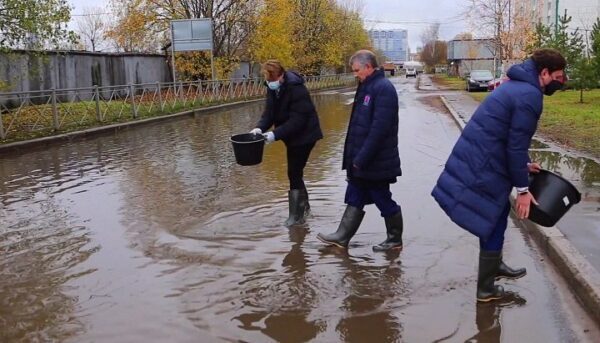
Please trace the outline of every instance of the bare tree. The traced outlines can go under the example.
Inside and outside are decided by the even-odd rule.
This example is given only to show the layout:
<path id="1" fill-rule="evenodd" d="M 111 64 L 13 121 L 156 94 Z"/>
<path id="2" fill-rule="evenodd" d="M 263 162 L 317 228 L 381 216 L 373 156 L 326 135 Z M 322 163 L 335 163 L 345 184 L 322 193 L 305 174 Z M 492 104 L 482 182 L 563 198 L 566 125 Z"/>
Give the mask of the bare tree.
<path id="1" fill-rule="evenodd" d="M 441 57 L 439 55 L 439 51 L 436 51 L 439 46 L 437 43 L 439 39 L 439 35 L 440 23 L 436 22 L 424 29 L 420 36 L 421 41 L 423 48 L 420 55 L 421 60 L 425 62 L 429 67 L 434 66 Z M 445 61 L 445 56 L 443 58 Z"/>
<path id="2" fill-rule="evenodd" d="M 497 61 L 502 61 L 503 57 L 502 52 L 503 52 L 502 39 L 504 33 L 508 28 L 508 22 L 509 14 L 508 12 L 510 0 L 469 0 L 468 7 L 466 15 L 470 26 L 474 33 L 478 36 L 491 39 L 488 48 L 494 57 L 494 74 L 496 73 L 497 67 Z"/>
<path id="3" fill-rule="evenodd" d="M 456 35 L 453 39 L 456 40 L 473 40 L 473 34 L 469 32 L 464 32 Z"/>
<path id="4" fill-rule="evenodd" d="M 241 48 L 246 42 L 255 24 L 255 16 L 256 12 L 259 7 L 259 0 L 146 0 L 146 4 L 151 11 L 155 14 L 154 24 L 164 30 L 168 30 L 170 20 L 177 19 L 210 18 L 213 20 L 213 43 L 215 56 L 224 57 L 232 57 L 239 53 Z"/>
<path id="5" fill-rule="evenodd" d="M 435 22 L 427 27 L 428 28 L 424 29 L 420 36 L 421 42 L 424 47 L 427 43 L 438 41 L 439 37 L 440 22 Z"/>
<path id="6" fill-rule="evenodd" d="M 83 41 L 83 43 L 87 50 L 90 47 L 93 52 L 100 50 L 105 40 L 104 35 L 107 27 L 106 23 L 106 19 L 104 14 L 105 10 L 99 7 L 94 7 L 90 8 L 88 7 L 83 9 L 83 12 L 81 16 L 77 18 L 76 23 L 77 27 L 76 32 Z"/>
<path id="7" fill-rule="evenodd" d="M 438 40 L 428 42 L 423 48 L 420 55 L 421 60 L 427 67 L 432 68 L 440 64 L 445 64 L 447 60 L 447 42 Z"/>
<path id="8" fill-rule="evenodd" d="M 539 19 L 540 7 L 539 2 L 534 2 L 522 0 L 469 0 L 466 15 L 471 28 L 477 36 L 482 37 L 489 38 L 492 43 L 488 47 L 492 53 L 496 61 L 504 62 L 513 60 L 515 58 L 524 58 L 526 47 L 533 38 L 534 26 Z"/>

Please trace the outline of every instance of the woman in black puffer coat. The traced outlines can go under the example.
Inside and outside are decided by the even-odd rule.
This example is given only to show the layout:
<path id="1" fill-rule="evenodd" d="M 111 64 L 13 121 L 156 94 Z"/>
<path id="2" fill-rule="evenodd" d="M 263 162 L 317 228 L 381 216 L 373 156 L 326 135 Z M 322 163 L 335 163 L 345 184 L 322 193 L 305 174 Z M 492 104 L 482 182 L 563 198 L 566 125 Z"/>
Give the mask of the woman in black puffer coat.
<path id="1" fill-rule="evenodd" d="M 264 135 L 267 143 L 280 140 L 285 143 L 287 150 L 288 176 L 290 183 L 290 190 L 288 195 L 289 205 L 289 217 L 284 224 L 288 226 L 303 224 L 310 208 L 308 200 L 308 194 L 303 178 L 303 171 L 309 156 L 317 140 L 323 138 L 317 113 L 303 78 L 297 73 L 285 70 L 278 60 L 269 60 L 262 66 L 268 88 L 265 109 L 261 118 L 251 133 Z M 264 132 L 274 126 L 272 131 Z"/>

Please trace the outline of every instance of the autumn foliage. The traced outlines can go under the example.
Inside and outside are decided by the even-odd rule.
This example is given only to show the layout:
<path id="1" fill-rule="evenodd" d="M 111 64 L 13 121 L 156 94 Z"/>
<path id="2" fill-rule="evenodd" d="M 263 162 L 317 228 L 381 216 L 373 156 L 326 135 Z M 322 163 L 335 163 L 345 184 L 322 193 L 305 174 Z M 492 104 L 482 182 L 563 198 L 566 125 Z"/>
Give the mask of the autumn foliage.
<path id="1" fill-rule="evenodd" d="M 335 0 L 264 0 L 258 14 L 258 24 L 251 41 L 250 52 L 254 60 L 261 61 L 271 58 L 279 59 L 285 65 L 293 67 L 307 74 L 319 74 L 326 68 L 342 69 L 353 52 L 363 48 L 370 48 L 369 38 L 357 11 L 341 6 Z"/>
<path id="2" fill-rule="evenodd" d="M 115 23 L 107 33 L 123 51 L 157 51 L 157 46 L 168 47 L 170 42 L 169 22 L 176 19 L 213 18 L 213 41 L 216 78 L 228 78 L 241 60 L 259 63 L 271 58 L 279 59 L 286 66 L 311 75 L 333 70 L 343 70 L 351 54 L 358 49 L 371 48 L 369 38 L 357 9 L 351 9 L 349 4 L 353 1 L 319 0 L 210 0 L 206 1 L 130 0 L 111 0 L 115 11 Z M 177 80 L 190 80 L 211 78 L 210 53 L 206 52 L 176 53 Z"/>

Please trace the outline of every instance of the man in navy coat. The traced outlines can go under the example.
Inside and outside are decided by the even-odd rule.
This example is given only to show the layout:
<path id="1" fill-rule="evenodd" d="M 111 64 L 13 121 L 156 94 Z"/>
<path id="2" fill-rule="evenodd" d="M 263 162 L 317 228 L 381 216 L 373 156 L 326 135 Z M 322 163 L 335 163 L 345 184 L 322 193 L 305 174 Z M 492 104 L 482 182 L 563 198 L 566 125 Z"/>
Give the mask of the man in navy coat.
<path id="1" fill-rule="evenodd" d="M 398 149 L 398 99 L 395 87 L 386 78 L 383 70 L 379 69 L 375 55 L 370 50 L 359 50 L 350 59 L 350 64 L 360 83 L 356 92 L 344 148 L 342 169 L 346 170 L 348 182 L 345 198 L 346 208 L 337 231 L 331 234 L 318 234 L 317 238 L 327 244 L 345 248 L 360 226 L 365 213 L 363 209 L 365 205 L 375 203 L 384 218 L 387 231 L 387 239 L 380 244 L 373 247 L 373 251 L 384 251 L 402 248 L 403 219 L 400 206 L 392 199 L 390 184 L 396 182 L 396 178 L 401 175 L 400 160 Z"/>
<path id="2" fill-rule="evenodd" d="M 481 302 L 502 298 L 504 294 L 503 287 L 494 285 L 495 279 L 506 278 L 514 279 L 524 276 L 526 272 L 525 268 L 513 269 L 502 262 L 502 248 L 510 210 L 509 195 L 514 186 L 518 193 L 515 205 L 517 217 L 528 218 L 530 205 L 536 201 L 528 191 L 528 172 L 539 172 L 540 166 L 536 163 L 531 163 L 528 153 L 532 137 L 536 130 L 538 121 L 542 112 L 543 94 L 550 95 L 563 87 L 566 77 L 564 73 L 566 62 L 558 51 L 551 49 L 538 49 L 524 63 L 512 66 L 506 75 L 510 78 L 486 98 L 477 109 L 455 145 L 432 194 L 446 214 L 459 226 L 480 238 L 480 251 L 477 290 L 477 300 Z"/>

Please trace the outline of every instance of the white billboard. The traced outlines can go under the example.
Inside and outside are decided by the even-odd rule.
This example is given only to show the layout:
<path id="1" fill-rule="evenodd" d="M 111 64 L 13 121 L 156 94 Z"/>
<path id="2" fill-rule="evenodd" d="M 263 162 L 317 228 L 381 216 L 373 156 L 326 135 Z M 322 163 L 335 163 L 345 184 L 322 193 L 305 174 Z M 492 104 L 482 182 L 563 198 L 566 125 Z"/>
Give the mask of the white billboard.
<path id="1" fill-rule="evenodd" d="M 212 50 L 213 48 L 212 31 L 212 20 L 209 18 L 198 18 L 196 19 L 175 20 L 171 21 L 171 25 L 174 51 L 193 51 Z"/>
<path id="2" fill-rule="evenodd" d="M 177 82 L 176 81 L 175 52 L 196 51 L 211 51 L 211 59 L 212 79 L 215 80 L 215 73 L 213 59 L 212 19 L 208 18 L 194 18 L 196 19 L 171 20 L 172 56 L 172 60 L 173 82 Z"/>

